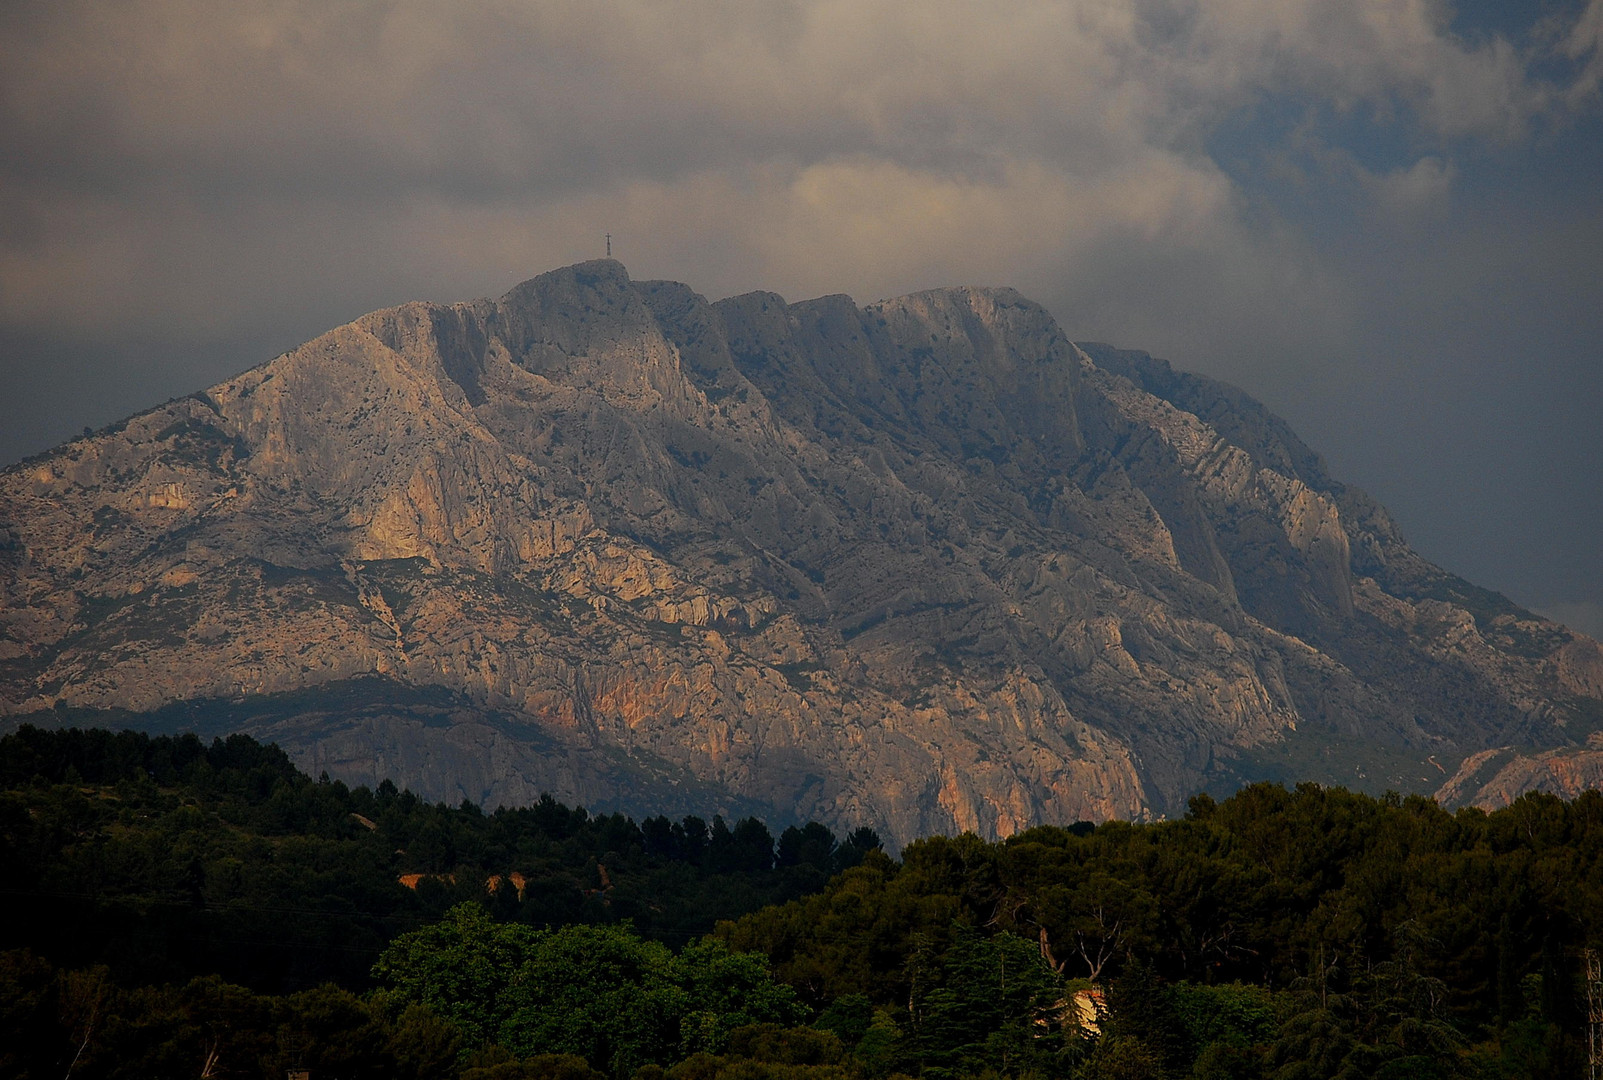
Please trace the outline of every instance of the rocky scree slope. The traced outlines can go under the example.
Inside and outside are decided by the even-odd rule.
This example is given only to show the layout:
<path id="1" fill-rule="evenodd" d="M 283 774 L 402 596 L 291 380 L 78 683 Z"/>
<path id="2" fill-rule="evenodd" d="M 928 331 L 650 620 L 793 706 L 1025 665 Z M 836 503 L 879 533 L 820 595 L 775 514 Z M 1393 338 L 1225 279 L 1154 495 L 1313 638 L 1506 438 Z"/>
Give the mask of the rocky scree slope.
<path id="1" fill-rule="evenodd" d="M 431 797 L 520 804 L 545 791 L 589 805 L 873 824 L 895 840 L 959 828 L 1003 836 L 1037 822 L 1174 813 L 1195 790 L 1281 775 L 1384 787 L 1438 784 L 1469 753 L 1496 746 L 1581 746 L 1603 722 L 1603 658 L 1597 644 L 1440 571 L 1409 550 L 1379 505 L 1335 480 L 1284 424 L 1239 392 L 1136 353 L 1070 342 L 1043 309 L 1008 289 L 945 289 L 859 307 L 843 295 L 794 304 L 761 292 L 710 304 L 682 284 L 631 281 L 619 263 L 600 260 L 541 275 L 494 301 L 407 305 L 370 314 L 239 376 L 0 473 L 0 721 L 243 730 L 281 742 L 308 769 L 370 784 L 387 775 Z"/>

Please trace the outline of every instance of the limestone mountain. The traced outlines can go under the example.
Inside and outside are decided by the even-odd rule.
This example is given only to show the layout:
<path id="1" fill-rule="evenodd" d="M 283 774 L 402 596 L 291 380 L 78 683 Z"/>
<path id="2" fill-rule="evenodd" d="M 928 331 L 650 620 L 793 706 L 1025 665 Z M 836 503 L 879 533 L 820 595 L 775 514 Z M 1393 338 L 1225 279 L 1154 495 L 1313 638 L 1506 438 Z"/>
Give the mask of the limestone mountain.
<path id="1" fill-rule="evenodd" d="M 1434 788 L 1470 754 L 1496 746 L 1579 747 L 1603 724 L 1603 654 L 1596 643 L 1439 570 L 1413 552 L 1375 501 L 1336 480 L 1286 425 L 1242 393 L 1138 353 L 1071 343 L 1044 310 L 1009 289 L 943 289 L 861 307 L 842 295 L 795 304 L 762 292 L 710 303 L 679 283 L 632 281 L 618 262 L 594 261 L 540 276 L 495 301 L 407 305 L 370 314 L 237 377 L 70 443 L 0 473 L 0 707 L 7 723 L 127 723 L 151 729 L 247 730 L 282 743 L 310 770 L 370 784 L 387 775 L 432 797 L 512 804 L 549 792 L 594 806 L 873 824 L 897 840 L 954 828 L 1001 836 L 1037 822 L 1177 812 L 1192 793 L 1263 776 L 1328 780 L 1366 787 Z"/>

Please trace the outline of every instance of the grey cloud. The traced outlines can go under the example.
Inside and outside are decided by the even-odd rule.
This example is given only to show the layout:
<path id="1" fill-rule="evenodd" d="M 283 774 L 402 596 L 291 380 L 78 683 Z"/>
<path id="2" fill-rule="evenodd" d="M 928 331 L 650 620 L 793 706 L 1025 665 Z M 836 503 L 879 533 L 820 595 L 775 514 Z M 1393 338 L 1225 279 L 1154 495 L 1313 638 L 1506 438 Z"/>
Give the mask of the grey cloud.
<path id="1" fill-rule="evenodd" d="M 208 258 L 276 260 L 305 221 L 333 242 L 360 248 L 377 208 L 394 223 L 455 212 L 464 220 L 512 216 L 541 231 L 599 193 L 620 208 L 654 200 L 661 214 L 685 214 L 722 187 L 742 188 L 758 218 L 719 217 L 733 247 L 764 250 L 773 213 L 799 221 L 826 211 L 832 195 L 945 191 L 1011 203 L 1026 248 L 1129 232 L 1135 214 L 1150 240 L 1177 227 L 1194 234 L 1198 215 L 1236 251 L 1248 249 L 1212 162 L 1199 149 L 1206 126 L 1247 95 L 1296 83 L 1339 101 L 1412 95 L 1448 128 L 1498 123 L 1486 100 L 1518 112 L 1539 97 L 1496 43 L 1471 49 L 1452 42 L 1418 5 L 1232 2 L 1206 6 L 1026 3 L 994 9 L 958 4 L 281 3 L 226 5 L 148 0 L 121 5 L 21 5 L 0 50 L 0 136 L 17 151 L 0 170 L 16 223 L 5 246 L 0 315 L 34 325 L 62 314 L 50 297 L 105 301 L 116 312 L 150 309 L 164 284 L 216 318 L 230 319 L 229 279 L 240 282 L 246 306 L 274 279 L 258 271 L 220 275 Z M 867 263 L 840 229 L 824 231 L 848 246 L 834 262 L 870 270 L 909 245 L 878 245 Z M 938 213 L 911 248 L 974 243 L 960 228 L 942 236 Z M 1032 205 L 1043 171 L 1057 182 L 1045 211 Z"/>
<path id="2" fill-rule="evenodd" d="M 1185 147 L 1196 131 L 1254 92 L 1304 89 L 1336 102 L 1411 100 L 1443 132 L 1517 127 L 1546 97 L 1505 42 L 1466 47 L 1446 35 L 1428 5 L 1226 0 L 1176 21 L 1171 4 L 1023 3 L 995 8 L 940 2 L 889 4 L 354 3 L 221 5 L 139 0 L 121 5 L 33 5 L 13 20 L 3 75 L 6 135 L 35 164 L 99 187 L 191 179 L 198 184 L 347 190 L 366 183 L 384 190 L 434 189 L 481 197 L 556 191 L 621 177 L 658 179 L 730 161 L 817 160 L 865 151 L 912 166 L 958 167 L 999 156 L 1055 161 L 1072 172 L 1147 146 Z"/>
<path id="3" fill-rule="evenodd" d="M 647 259 L 714 287 L 739 288 L 741 275 L 801 290 L 855 287 L 876 295 L 896 285 L 1002 274 L 1022 264 L 1082 273 L 1087 252 L 1147 245 L 1158 259 L 1211 244 L 1223 278 L 1326 281 L 1338 273 L 1276 206 L 1258 204 L 1222 173 L 1205 148 L 1221 120 L 1266 95 L 1301 97 L 1343 111 L 1408 107 L 1428 143 L 1471 131 L 1507 137 L 1554 103 L 1554 88 L 1529 74 L 1530 52 L 1496 37 L 1469 44 L 1448 33 L 1442 8 L 1418 1 L 1259 0 L 1019 3 L 995 8 L 933 0 L 916 3 L 244 3 L 138 0 L 125 4 L 18 4 L 9 8 L 0 59 L 0 190 L 8 223 L 0 237 L 0 320 L 40 328 L 72 312 L 82 334 L 121 334 L 130 319 L 177 323 L 214 337 L 235 321 L 276 317 L 274 296 L 300 307 L 299 292 L 367 297 L 378 280 L 431 294 L 559 260 L 603 222 L 621 223 Z M 1368 202 L 1393 213 L 1443 201 L 1456 174 L 1451 150 L 1439 146 L 1381 174 L 1347 166 Z M 1595 2 L 1548 51 L 1595 59 Z M 411 258 L 412 244 L 444 251 L 436 265 L 389 272 L 390 260 Z M 1315 199 L 1329 197 L 1340 149 L 1315 162 Z M 701 247 L 724 251 L 729 275 L 695 257 Z M 483 274 L 470 270 L 473 246 L 491 248 Z"/>

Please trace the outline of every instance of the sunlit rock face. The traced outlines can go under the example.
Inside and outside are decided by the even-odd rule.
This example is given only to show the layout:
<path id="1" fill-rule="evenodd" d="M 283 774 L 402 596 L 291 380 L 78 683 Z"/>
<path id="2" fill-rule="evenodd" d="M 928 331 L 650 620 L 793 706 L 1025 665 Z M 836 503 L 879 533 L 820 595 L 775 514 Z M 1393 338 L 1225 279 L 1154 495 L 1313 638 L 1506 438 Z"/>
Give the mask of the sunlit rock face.
<path id="1" fill-rule="evenodd" d="M 370 784 L 388 775 L 433 798 L 515 804 L 540 794 L 642 812 L 746 813 L 876 827 L 895 840 L 965 828 L 996 837 L 1039 823 L 1176 813 L 1194 791 L 1266 776 L 1433 790 L 1468 753 L 1487 747 L 1581 745 L 1602 716 L 1603 664 L 1596 644 L 1424 563 L 1370 498 L 1329 478 L 1317 456 L 1245 394 L 1136 353 L 1071 343 L 1042 308 L 1007 289 L 944 289 L 860 307 L 841 295 L 796 304 L 758 293 L 710 304 L 680 284 L 631 281 L 619 263 L 600 260 L 542 275 L 495 301 L 409 305 L 368 315 L 235 378 L 18 465 L 0 476 L 0 702 L 7 723 L 127 723 L 154 729 L 244 730 L 282 742 L 308 769 Z"/>

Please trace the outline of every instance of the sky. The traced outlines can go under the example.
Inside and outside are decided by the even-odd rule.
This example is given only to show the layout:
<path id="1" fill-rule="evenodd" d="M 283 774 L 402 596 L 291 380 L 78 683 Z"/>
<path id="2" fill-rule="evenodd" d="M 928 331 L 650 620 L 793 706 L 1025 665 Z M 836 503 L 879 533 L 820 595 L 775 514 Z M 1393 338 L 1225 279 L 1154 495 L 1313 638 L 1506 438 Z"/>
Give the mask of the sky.
<path id="1" fill-rule="evenodd" d="M 889 0 L 375 1 L 8 0 L 0 8 L 0 465 L 228 376 L 367 311 L 411 300 L 491 297 L 540 272 L 602 254 L 606 232 L 634 277 L 682 280 L 710 298 L 767 288 L 794 300 L 843 291 L 863 302 L 945 284 L 1011 285 L 1049 307 L 1071 337 L 1139 348 L 1244 388 L 1286 418 L 1342 478 L 1376 494 L 1427 558 L 1598 637 L 1603 624 L 1603 0 Z"/>

